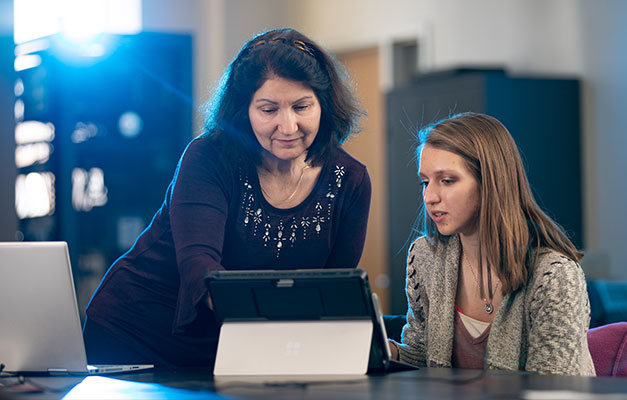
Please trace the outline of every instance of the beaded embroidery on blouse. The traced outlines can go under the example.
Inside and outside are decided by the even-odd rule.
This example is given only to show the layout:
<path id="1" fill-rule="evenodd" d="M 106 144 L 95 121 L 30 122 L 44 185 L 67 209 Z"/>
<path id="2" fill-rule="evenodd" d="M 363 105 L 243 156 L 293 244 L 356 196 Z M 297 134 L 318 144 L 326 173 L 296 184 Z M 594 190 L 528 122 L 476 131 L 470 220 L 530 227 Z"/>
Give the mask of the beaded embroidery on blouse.
<path id="1" fill-rule="evenodd" d="M 253 237 L 261 239 L 265 247 L 273 245 L 276 249 L 276 258 L 280 257 L 281 249 L 287 245 L 293 247 L 298 240 L 306 240 L 308 235 L 319 234 L 325 225 L 330 223 L 335 199 L 342 186 L 342 180 L 345 173 L 344 166 L 336 165 L 334 171 L 335 181 L 328 184 L 326 196 L 315 203 L 315 215 L 298 215 L 287 219 L 271 215 L 263 209 L 262 203 L 255 198 L 255 191 L 247 174 L 240 167 L 239 179 L 244 188 L 242 195 L 241 206 L 244 210 L 243 226 L 252 228 Z"/>

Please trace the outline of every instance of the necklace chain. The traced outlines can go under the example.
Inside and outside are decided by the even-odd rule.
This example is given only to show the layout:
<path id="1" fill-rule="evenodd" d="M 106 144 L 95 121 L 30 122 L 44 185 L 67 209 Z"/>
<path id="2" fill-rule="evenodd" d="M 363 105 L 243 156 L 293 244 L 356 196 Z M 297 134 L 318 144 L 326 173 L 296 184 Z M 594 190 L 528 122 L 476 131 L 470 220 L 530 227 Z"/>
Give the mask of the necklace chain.
<path id="1" fill-rule="evenodd" d="M 489 300 L 483 297 L 482 299 L 485 303 L 484 309 L 487 313 L 491 315 L 494 310 L 493 303 L 493 294 L 492 290 L 489 290 Z M 480 285 L 479 280 L 474 270 L 474 267 L 464 252 L 462 252 L 464 258 L 470 267 L 471 272 L 476 283 L 478 288 L 480 289 Z M 499 281 L 494 289 L 495 293 L 501 282 Z"/>
<path id="2" fill-rule="evenodd" d="M 294 191 L 285 199 L 277 202 L 277 204 L 280 204 L 285 203 L 289 201 L 294 198 L 299 189 L 306 169 L 310 168 L 310 165 L 306 164 L 302 169 Z M 260 183 L 261 190 L 266 197 L 267 198 L 272 201 L 276 201 L 268 194 Z"/>

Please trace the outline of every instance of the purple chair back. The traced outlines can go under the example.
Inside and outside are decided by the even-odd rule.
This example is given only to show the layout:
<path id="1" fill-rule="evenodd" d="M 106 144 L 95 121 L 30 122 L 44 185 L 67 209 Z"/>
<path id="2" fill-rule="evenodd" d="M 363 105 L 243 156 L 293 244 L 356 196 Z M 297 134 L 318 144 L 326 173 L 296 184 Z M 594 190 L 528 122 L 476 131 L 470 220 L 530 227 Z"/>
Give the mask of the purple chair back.
<path id="1" fill-rule="evenodd" d="M 597 376 L 616 376 L 627 377 L 627 322 L 618 322 L 594 328 L 589 330 L 587 335 L 589 348 L 596 370 Z"/>

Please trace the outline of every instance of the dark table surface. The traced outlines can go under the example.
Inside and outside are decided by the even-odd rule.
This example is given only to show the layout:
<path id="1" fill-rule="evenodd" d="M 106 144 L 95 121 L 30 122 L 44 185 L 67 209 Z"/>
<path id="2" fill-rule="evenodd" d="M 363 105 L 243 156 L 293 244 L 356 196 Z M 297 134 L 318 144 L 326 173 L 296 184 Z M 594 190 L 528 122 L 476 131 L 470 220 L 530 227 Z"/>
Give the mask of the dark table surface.
<path id="1" fill-rule="evenodd" d="M 200 369 L 160 370 L 116 375 L 81 377 L 26 377 L 21 384 L 16 378 L 3 378 L 0 382 L 6 385 L 13 382 L 13 386 L 0 390 L 0 399 L 198 399 L 343 399 L 483 399 L 487 398 L 506 399 L 627 399 L 627 378 L 546 376 L 525 373 L 493 372 L 431 368 L 424 368 L 419 370 L 341 379 L 336 381 L 323 379 L 307 382 L 276 378 L 267 383 L 246 379 L 222 380 L 213 378 L 209 371 Z"/>

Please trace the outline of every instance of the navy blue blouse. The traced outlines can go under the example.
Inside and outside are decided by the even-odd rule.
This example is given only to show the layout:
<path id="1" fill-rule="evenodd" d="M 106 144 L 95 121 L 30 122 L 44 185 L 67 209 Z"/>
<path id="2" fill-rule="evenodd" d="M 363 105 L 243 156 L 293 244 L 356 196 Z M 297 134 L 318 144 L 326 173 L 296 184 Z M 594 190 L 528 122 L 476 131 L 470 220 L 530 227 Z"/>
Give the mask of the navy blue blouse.
<path id="1" fill-rule="evenodd" d="M 203 279 L 209 270 L 228 269 L 352 268 L 357 266 L 364 246 L 371 193 L 371 182 L 365 166 L 341 149 L 324 165 L 313 191 L 301 204 L 289 209 L 277 209 L 267 202 L 261 192 L 256 168 L 225 159 L 216 143 L 204 135 L 190 142 L 180 161 L 163 203 L 150 224 L 127 253 L 118 259 L 108 271 L 87 308 L 87 317 L 157 365 L 208 365 L 215 356 L 218 328 L 210 310 L 204 305 L 207 294 Z"/>

